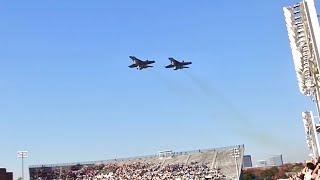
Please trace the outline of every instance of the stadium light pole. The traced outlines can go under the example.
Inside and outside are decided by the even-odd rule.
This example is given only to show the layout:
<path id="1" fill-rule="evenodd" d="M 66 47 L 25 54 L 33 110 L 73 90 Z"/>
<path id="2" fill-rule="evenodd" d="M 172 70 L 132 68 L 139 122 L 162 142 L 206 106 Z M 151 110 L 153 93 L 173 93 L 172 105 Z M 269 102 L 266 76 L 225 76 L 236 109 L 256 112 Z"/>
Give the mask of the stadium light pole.
<path id="1" fill-rule="evenodd" d="M 240 149 L 238 148 L 234 148 L 230 150 L 231 152 L 230 156 L 235 158 L 236 172 L 237 178 L 236 176 L 237 180 L 239 180 L 239 170 L 237 160 L 238 157 L 240 157 Z"/>
<path id="2" fill-rule="evenodd" d="M 319 117 L 320 115 L 319 83 L 320 77 L 319 79 L 320 60 L 318 47 L 320 46 L 320 29 L 316 11 L 314 4 L 314 0 L 305 0 L 301 2 L 292 6 L 286 7 L 283 8 L 290 44 L 291 49 L 299 87 L 301 93 L 307 96 L 311 96 L 314 100 L 316 104 L 318 113 Z"/>
<path id="3" fill-rule="evenodd" d="M 316 160 L 320 155 L 320 150 L 318 138 L 317 133 L 316 124 L 314 123 L 314 119 L 313 115 L 311 111 L 307 111 L 302 113 L 304 127 L 306 136 L 307 146 L 312 155 L 312 158 Z"/>
<path id="4" fill-rule="evenodd" d="M 320 73 L 320 57 L 319 53 L 320 41 L 320 31 L 319 22 L 314 2 L 314 0 L 304 0 L 294 5 L 283 8 L 289 40 L 295 68 L 299 86 L 300 92 L 306 96 L 310 96 L 315 103 L 317 111 L 317 115 L 320 116 Z M 306 122 L 304 117 L 304 121 L 305 127 L 309 126 L 308 132 L 306 129 L 308 149 L 310 150 L 312 144 L 312 148 L 314 158 L 318 158 L 320 154 L 319 145 L 316 137 L 318 132 L 311 127 L 315 126 L 320 127 L 314 124 L 313 117 L 308 117 Z"/>
<path id="5" fill-rule="evenodd" d="M 24 163 L 23 159 L 28 157 L 28 152 L 26 151 L 18 151 L 18 158 L 21 158 L 22 160 L 22 180 L 24 180 Z"/>

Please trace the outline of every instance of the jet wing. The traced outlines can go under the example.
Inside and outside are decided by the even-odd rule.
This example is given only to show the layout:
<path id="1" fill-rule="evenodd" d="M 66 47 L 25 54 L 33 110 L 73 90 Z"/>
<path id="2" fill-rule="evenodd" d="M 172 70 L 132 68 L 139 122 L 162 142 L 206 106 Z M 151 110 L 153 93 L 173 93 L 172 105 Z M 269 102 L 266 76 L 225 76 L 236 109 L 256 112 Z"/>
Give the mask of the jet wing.
<path id="1" fill-rule="evenodd" d="M 138 66 L 135 64 L 133 64 L 127 67 L 132 68 L 133 68 Z"/>
<path id="2" fill-rule="evenodd" d="M 166 66 L 164 67 L 166 68 L 173 68 L 175 66 L 171 64 Z"/>

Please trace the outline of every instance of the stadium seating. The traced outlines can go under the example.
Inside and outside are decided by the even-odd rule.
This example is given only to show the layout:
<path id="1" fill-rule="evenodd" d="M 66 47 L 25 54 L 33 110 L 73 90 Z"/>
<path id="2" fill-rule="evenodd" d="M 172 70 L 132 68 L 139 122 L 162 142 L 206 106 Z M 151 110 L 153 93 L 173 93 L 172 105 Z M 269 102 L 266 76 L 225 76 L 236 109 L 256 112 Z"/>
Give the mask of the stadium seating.
<path id="1" fill-rule="evenodd" d="M 138 179 L 234 179 L 240 176 L 244 148 L 241 146 L 233 146 L 224 148 L 171 153 L 166 156 L 157 156 L 157 155 L 113 160 L 65 164 L 57 164 L 34 166 L 30 166 L 30 180 L 57 180 L 64 179 L 77 180 L 79 179 L 88 180 Z M 238 148 L 240 153 L 239 157 L 235 158 L 230 155 L 230 149 L 234 148 Z"/>

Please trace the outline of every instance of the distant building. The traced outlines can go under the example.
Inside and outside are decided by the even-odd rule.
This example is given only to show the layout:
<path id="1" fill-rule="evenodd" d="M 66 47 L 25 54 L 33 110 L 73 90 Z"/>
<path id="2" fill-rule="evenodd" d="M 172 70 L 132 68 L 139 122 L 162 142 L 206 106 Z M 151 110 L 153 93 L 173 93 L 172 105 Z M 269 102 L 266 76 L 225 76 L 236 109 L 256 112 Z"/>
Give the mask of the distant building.
<path id="1" fill-rule="evenodd" d="M 251 155 L 244 155 L 243 158 L 243 168 L 252 167 L 252 164 Z"/>
<path id="2" fill-rule="evenodd" d="M 13 180 L 13 173 L 11 172 L 7 172 L 5 168 L 0 168 L 0 180 Z"/>
<path id="3" fill-rule="evenodd" d="M 283 159 L 281 154 L 277 155 L 273 155 L 269 160 L 269 165 L 272 166 L 282 166 L 283 164 Z"/>
<path id="4" fill-rule="evenodd" d="M 259 167 L 266 167 L 267 165 L 267 161 L 265 160 L 259 160 L 256 162 L 256 166 Z"/>

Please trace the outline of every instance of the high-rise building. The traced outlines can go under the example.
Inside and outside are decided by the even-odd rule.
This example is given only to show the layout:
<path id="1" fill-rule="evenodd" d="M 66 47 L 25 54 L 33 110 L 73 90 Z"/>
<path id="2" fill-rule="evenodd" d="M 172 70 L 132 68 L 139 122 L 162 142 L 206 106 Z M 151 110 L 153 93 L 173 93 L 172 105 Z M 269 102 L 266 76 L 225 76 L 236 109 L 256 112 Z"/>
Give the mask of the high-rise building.
<path id="1" fill-rule="evenodd" d="M 274 155 L 269 159 L 269 163 L 267 163 L 271 166 L 282 166 L 283 164 L 283 159 L 281 154 L 277 154 L 279 155 Z"/>
<path id="2" fill-rule="evenodd" d="M 259 160 L 256 162 L 256 166 L 259 167 L 266 167 L 267 165 L 267 161 L 265 160 Z"/>
<path id="3" fill-rule="evenodd" d="M 243 168 L 252 167 L 252 164 L 251 155 L 244 155 L 243 158 Z"/>

